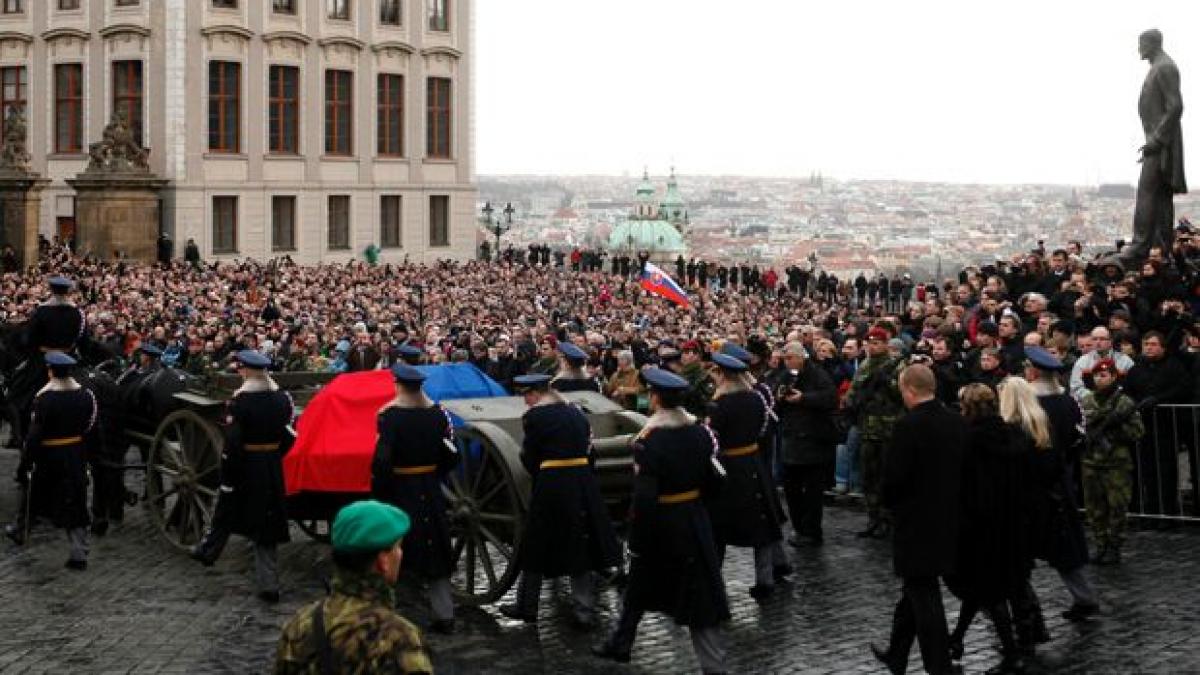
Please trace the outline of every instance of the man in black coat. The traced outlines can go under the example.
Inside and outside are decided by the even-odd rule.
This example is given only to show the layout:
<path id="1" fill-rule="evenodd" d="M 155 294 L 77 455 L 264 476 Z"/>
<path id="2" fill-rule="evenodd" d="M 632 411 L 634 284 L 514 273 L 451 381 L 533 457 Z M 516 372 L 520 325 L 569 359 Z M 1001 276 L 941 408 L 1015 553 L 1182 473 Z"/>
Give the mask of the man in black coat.
<path id="1" fill-rule="evenodd" d="M 787 369 L 785 378 L 776 394 L 782 444 L 783 481 L 790 515 L 797 536 L 788 541 L 794 546 L 823 544 L 822 518 L 823 498 L 835 456 L 836 437 L 832 416 L 837 403 L 836 389 L 825 369 L 810 363 L 803 345 L 798 340 L 787 344 L 784 350 L 784 359 Z"/>
<path id="2" fill-rule="evenodd" d="M 1178 440 L 1189 437 L 1190 423 L 1186 415 L 1172 414 L 1174 409 L 1157 407 L 1166 404 L 1189 404 L 1193 382 L 1188 376 L 1188 367 L 1176 356 L 1168 352 L 1165 337 L 1157 331 L 1150 331 L 1142 338 L 1142 353 L 1124 378 L 1123 389 L 1139 406 L 1147 436 L 1141 443 L 1137 453 L 1139 471 L 1135 472 L 1134 504 L 1140 505 L 1139 511 L 1149 514 L 1181 515 L 1179 499 L 1177 453 Z"/>
<path id="3" fill-rule="evenodd" d="M 947 628 L 938 578 L 954 571 L 957 556 L 962 455 L 967 436 L 966 424 L 960 416 L 935 399 L 936 380 L 932 371 L 924 365 L 913 364 L 901 373 L 898 384 L 908 414 L 897 422 L 885 461 L 882 499 L 894 516 L 894 569 L 903 581 L 903 594 L 895 609 L 890 642 L 886 651 L 872 644 L 874 655 L 893 673 L 904 673 L 914 637 L 919 641 L 924 667 L 928 673 L 950 673 Z"/>

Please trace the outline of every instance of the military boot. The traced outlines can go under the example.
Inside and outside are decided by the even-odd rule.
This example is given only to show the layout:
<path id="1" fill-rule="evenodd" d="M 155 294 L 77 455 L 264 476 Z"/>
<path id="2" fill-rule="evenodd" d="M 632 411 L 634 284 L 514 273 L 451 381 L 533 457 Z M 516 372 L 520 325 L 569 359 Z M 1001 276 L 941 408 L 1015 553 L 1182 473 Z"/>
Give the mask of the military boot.
<path id="1" fill-rule="evenodd" d="M 220 556 L 229 537 L 229 533 L 214 529 L 209 529 L 201 540 L 190 552 L 190 557 L 206 567 L 212 567 Z"/>
<path id="2" fill-rule="evenodd" d="M 538 605 L 541 587 L 541 576 L 522 573 L 519 582 L 515 602 L 503 604 L 499 607 L 500 613 L 506 617 L 532 624 L 538 621 Z M 533 577 L 536 577 L 536 584 Z"/>

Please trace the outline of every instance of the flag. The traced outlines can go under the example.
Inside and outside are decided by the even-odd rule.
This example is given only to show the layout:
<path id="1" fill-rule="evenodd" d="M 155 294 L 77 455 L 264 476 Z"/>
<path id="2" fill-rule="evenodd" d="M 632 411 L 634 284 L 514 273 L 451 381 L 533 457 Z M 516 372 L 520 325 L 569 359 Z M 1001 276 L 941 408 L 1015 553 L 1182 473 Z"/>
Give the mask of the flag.
<path id="1" fill-rule="evenodd" d="M 666 298 L 680 305 L 687 307 L 690 303 L 685 292 L 668 274 L 652 263 L 646 262 L 642 271 L 640 279 L 640 284 L 646 291 Z"/>

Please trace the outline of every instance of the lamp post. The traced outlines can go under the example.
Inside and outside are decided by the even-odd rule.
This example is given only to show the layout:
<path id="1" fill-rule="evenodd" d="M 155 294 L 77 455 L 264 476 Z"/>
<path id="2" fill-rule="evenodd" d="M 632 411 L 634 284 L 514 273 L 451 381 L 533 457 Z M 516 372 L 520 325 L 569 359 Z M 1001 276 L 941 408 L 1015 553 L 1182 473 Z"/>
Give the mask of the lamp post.
<path id="1" fill-rule="evenodd" d="M 496 260 L 499 261 L 500 251 L 500 237 L 505 233 L 510 230 L 513 224 L 513 215 L 515 211 L 510 201 L 500 213 L 496 213 L 496 209 L 488 201 L 482 209 L 484 223 L 487 230 L 495 236 L 495 252 Z"/>

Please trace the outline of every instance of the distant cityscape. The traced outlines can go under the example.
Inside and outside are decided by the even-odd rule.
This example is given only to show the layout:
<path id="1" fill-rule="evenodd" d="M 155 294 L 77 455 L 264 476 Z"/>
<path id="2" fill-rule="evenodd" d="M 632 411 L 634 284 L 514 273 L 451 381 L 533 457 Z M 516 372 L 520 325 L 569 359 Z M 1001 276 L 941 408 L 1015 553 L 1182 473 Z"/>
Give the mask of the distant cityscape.
<path id="1" fill-rule="evenodd" d="M 1135 188 L 1131 185 L 1074 186 L 1048 185 L 975 185 L 886 181 L 842 181 L 816 174 L 803 179 L 680 175 L 675 176 L 688 222 L 680 227 L 688 248 L 685 256 L 724 262 L 747 262 L 779 268 L 814 260 L 817 267 L 843 278 L 859 275 L 910 273 L 922 279 L 959 269 L 962 265 L 989 263 L 1035 247 L 1040 239 L 1050 248 L 1074 239 L 1083 242 L 1086 252 L 1112 249 L 1117 240 L 1130 238 Z M 515 210 L 513 228 L 500 240 L 503 248 L 547 243 L 556 248 L 633 249 L 610 234 L 637 216 L 641 175 L 622 176 L 479 176 L 480 201 L 501 205 L 511 202 Z M 1186 195 L 1176 199 L 1176 218 L 1200 214 L 1200 196 Z M 659 198 L 666 198 L 671 172 L 649 173 Z M 480 229 L 479 243 L 492 238 Z"/>

